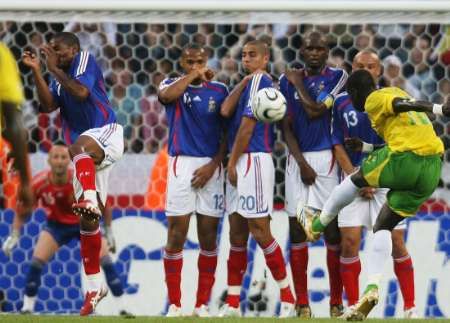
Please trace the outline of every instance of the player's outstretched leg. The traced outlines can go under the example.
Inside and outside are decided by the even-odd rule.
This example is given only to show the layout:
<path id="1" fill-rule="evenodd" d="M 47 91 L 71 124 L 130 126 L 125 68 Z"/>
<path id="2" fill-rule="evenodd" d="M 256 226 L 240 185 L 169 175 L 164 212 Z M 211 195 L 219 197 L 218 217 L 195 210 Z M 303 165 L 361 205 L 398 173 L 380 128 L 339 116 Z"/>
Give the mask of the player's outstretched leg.
<path id="1" fill-rule="evenodd" d="M 334 188 L 331 194 L 325 203 L 321 212 L 320 215 L 314 214 L 310 216 L 311 213 L 306 206 L 304 207 L 300 206 L 298 209 L 297 216 L 299 222 L 305 231 L 309 240 L 312 241 L 316 240 L 320 234 L 324 231 L 327 225 L 336 217 L 340 210 L 352 202 L 357 195 L 361 187 L 369 186 L 366 182 L 361 171 L 361 170 L 351 176 L 348 176 L 344 181 Z"/>
<path id="2" fill-rule="evenodd" d="M 248 219 L 250 232 L 257 242 L 263 251 L 266 263 L 272 274 L 280 289 L 280 302 L 281 300 L 280 318 L 293 317 L 295 314 L 295 299 L 291 291 L 286 271 L 286 267 L 280 246 L 273 237 L 270 230 L 270 219 L 267 215 L 266 217 Z"/>

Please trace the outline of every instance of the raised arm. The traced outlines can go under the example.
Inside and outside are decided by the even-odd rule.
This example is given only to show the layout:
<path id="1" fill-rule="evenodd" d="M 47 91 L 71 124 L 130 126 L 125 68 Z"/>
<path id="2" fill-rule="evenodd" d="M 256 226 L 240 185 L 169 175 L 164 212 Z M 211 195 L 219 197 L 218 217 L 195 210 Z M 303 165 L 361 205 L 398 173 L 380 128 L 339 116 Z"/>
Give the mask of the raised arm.
<path id="1" fill-rule="evenodd" d="M 39 59 L 36 54 L 29 51 L 25 51 L 22 56 L 23 63 L 31 69 L 32 73 L 35 83 L 38 95 L 41 111 L 47 113 L 54 111 L 58 108 L 56 103 L 41 72 L 41 68 Z"/>
<path id="2" fill-rule="evenodd" d="M 320 92 L 317 102 L 313 100 L 307 91 L 304 85 L 304 81 L 303 77 L 304 71 L 302 70 L 287 70 L 285 74 L 289 82 L 293 84 L 297 91 L 297 93 L 304 109 L 310 119 L 321 117 L 326 111 L 332 107 L 333 103 L 333 96 L 337 95 L 340 90 L 345 83 L 347 78 L 347 74 L 343 71 L 335 80 L 326 87 L 325 92 Z M 328 91 L 330 93 L 325 93 Z"/>
<path id="3" fill-rule="evenodd" d="M 241 95 L 248 83 L 251 79 L 253 75 L 248 75 L 242 79 L 234 88 L 224 101 L 221 106 L 220 113 L 223 117 L 228 118 L 229 118 L 233 115 L 240 98 Z"/>
<path id="4" fill-rule="evenodd" d="M 45 45 L 41 47 L 41 50 L 44 54 L 46 58 L 47 67 L 49 71 L 61 85 L 64 89 L 67 92 L 78 100 L 83 101 L 89 97 L 90 93 L 89 89 L 76 80 L 70 77 L 61 69 L 57 66 L 58 58 L 54 49 L 49 45 Z"/>
<path id="5" fill-rule="evenodd" d="M 170 84 L 162 84 L 159 89 L 158 94 L 158 98 L 160 102 L 164 104 L 168 104 L 177 100 L 186 90 L 189 85 L 195 80 L 199 78 L 206 80 L 212 79 L 214 72 L 206 67 L 203 68 L 193 70 L 189 73 L 179 78 L 174 82 Z"/>
<path id="6" fill-rule="evenodd" d="M 426 101 L 416 101 L 415 99 L 407 98 L 402 98 L 398 97 L 394 98 L 392 104 L 394 112 L 397 113 L 412 111 L 431 113 L 438 115 L 450 116 L 450 101 L 448 101 L 444 104 L 436 104 Z"/>

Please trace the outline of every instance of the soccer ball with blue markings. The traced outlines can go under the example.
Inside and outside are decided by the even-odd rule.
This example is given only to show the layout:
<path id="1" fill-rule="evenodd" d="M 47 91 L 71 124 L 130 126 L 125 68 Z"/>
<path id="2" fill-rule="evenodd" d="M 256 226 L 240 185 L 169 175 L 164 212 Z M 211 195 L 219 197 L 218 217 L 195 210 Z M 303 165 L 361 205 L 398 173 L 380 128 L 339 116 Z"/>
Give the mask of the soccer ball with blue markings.
<path id="1" fill-rule="evenodd" d="M 280 120 L 284 117 L 286 110 L 287 105 L 286 100 L 282 93 L 274 88 L 264 88 L 259 90 L 253 99 L 251 107 L 253 114 L 257 120 L 264 122 L 272 123 Z"/>

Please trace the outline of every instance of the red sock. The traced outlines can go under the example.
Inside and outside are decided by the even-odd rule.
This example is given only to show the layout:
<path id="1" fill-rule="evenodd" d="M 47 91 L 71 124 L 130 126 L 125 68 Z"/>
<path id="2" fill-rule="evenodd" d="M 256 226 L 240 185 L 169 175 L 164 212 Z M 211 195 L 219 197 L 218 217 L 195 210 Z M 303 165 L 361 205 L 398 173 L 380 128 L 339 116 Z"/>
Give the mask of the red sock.
<path id="1" fill-rule="evenodd" d="M 229 257 L 227 262 L 228 276 L 227 275 L 228 290 L 226 302 L 230 307 L 238 308 L 240 301 L 240 293 L 243 277 L 246 271 L 247 265 L 247 251 L 246 247 L 239 247 L 231 246 L 230 248 Z"/>
<path id="2" fill-rule="evenodd" d="M 199 275 L 198 283 L 196 307 L 199 307 L 204 304 L 205 306 L 209 301 L 210 297 L 212 288 L 215 281 L 215 272 L 217 264 L 217 249 L 212 251 L 200 250 L 198 261 L 198 265 Z"/>
<path id="3" fill-rule="evenodd" d="M 340 257 L 340 270 L 341 278 L 347 297 L 348 302 L 348 306 L 355 305 L 359 298 L 359 277 L 361 270 L 361 263 L 359 257 L 358 257 L 348 258 Z"/>
<path id="4" fill-rule="evenodd" d="M 339 245 L 331 245 L 327 244 L 327 264 L 329 276 L 330 290 L 330 305 L 337 305 L 342 304 L 342 296 L 343 288 L 340 273 L 340 250 Z"/>
<path id="5" fill-rule="evenodd" d="M 302 243 L 291 243 L 290 256 L 290 263 L 295 292 L 296 294 L 297 304 L 302 305 L 309 305 L 307 282 L 308 253 L 308 245 L 306 241 Z"/>
<path id="6" fill-rule="evenodd" d="M 401 258 L 394 259 L 394 271 L 396 275 L 399 282 L 400 287 L 404 302 L 404 309 L 406 310 L 410 308 L 415 307 L 415 297 L 414 274 L 414 270 L 411 257 L 408 255 Z"/>
<path id="7" fill-rule="evenodd" d="M 100 259 L 101 241 L 101 237 L 100 228 L 97 228 L 97 230 L 92 232 L 80 230 L 80 252 L 84 267 L 86 275 L 96 274 L 100 272 Z"/>
<path id="8" fill-rule="evenodd" d="M 265 246 L 261 246 L 265 257 L 266 263 L 270 270 L 274 279 L 276 280 L 280 288 L 280 298 L 281 302 L 295 303 L 294 297 L 290 289 L 289 283 L 287 277 L 286 268 L 283 257 L 281 249 L 275 239 L 271 242 Z"/>
<path id="9" fill-rule="evenodd" d="M 82 187 L 83 191 L 90 190 L 96 190 L 95 181 L 95 165 L 93 160 L 87 153 L 81 153 L 83 154 L 76 155 L 73 159 L 75 170 L 76 176 Z"/>
<path id="10" fill-rule="evenodd" d="M 183 251 L 173 252 L 165 250 L 164 257 L 164 267 L 165 273 L 166 283 L 168 294 L 169 303 L 181 307 L 181 273 L 183 262 Z"/>

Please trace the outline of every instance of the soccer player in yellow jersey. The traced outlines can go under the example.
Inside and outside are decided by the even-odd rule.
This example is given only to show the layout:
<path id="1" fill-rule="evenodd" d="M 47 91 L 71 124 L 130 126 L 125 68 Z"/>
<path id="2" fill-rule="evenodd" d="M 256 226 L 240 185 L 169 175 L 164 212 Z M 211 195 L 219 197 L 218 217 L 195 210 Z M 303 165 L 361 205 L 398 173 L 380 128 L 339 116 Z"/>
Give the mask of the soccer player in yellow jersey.
<path id="1" fill-rule="evenodd" d="M 20 106 L 24 99 L 22 86 L 18 72 L 16 61 L 8 48 L 4 44 L 0 42 L 0 108 L 1 118 L 0 123 L 2 131 L 2 135 L 11 145 L 12 151 L 11 155 L 14 159 L 14 167 L 19 173 L 21 183 L 18 194 L 19 200 L 22 201 L 20 206 L 26 211 L 31 210 L 32 204 L 32 194 L 30 186 L 30 176 L 28 170 L 28 165 L 26 131 L 23 125 L 22 120 Z"/>
<path id="2" fill-rule="evenodd" d="M 406 217 L 415 215 L 421 204 L 429 198 L 436 188 L 440 177 L 444 147 L 442 142 L 436 134 L 425 112 L 431 112 L 436 114 L 450 116 L 450 104 L 440 105 L 422 101 L 416 101 L 401 89 L 393 87 L 378 89 L 374 79 L 367 70 L 356 70 L 348 79 L 347 90 L 355 108 L 361 111 L 366 111 L 373 127 L 386 143 L 384 147 L 373 152 L 364 160 L 360 169 L 346 179 L 334 189 L 319 215 L 312 215 L 306 207 L 299 210 L 298 219 L 310 240 L 316 239 L 324 229 L 338 214 L 340 210 L 353 201 L 361 188 L 370 186 L 376 188 L 388 188 L 387 201 L 381 210 L 373 229 L 374 237 L 368 256 L 368 285 L 362 297 L 348 316 L 346 320 L 364 320 L 378 301 L 378 288 L 385 262 L 391 255 L 392 247 L 391 232 L 396 225 Z"/>

